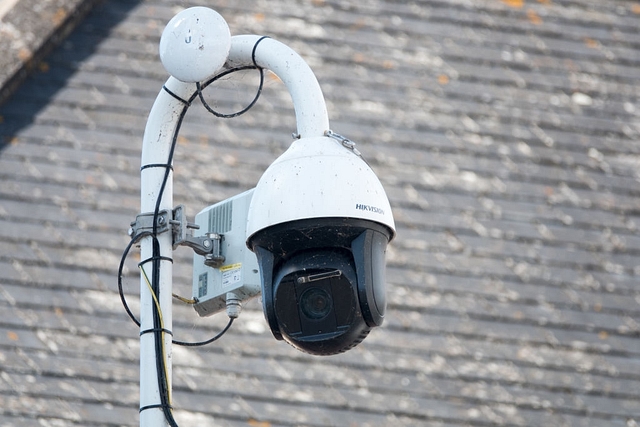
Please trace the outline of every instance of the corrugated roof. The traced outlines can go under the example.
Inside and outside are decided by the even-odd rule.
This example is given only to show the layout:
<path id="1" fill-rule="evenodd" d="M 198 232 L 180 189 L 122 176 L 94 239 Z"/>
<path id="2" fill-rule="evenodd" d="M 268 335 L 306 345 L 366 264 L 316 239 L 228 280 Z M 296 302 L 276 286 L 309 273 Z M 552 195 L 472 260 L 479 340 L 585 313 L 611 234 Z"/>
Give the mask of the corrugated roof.
<path id="1" fill-rule="evenodd" d="M 242 0 L 209 4 L 226 18 L 233 34 L 266 34 L 292 47 L 310 63 L 325 93 L 333 130 L 352 138 L 380 177 L 390 197 L 399 233 L 388 251 L 388 319 L 359 346 L 342 355 L 323 358 L 306 355 L 272 338 L 258 302 L 251 302 L 224 338 L 202 349 L 173 347 L 175 411 L 179 425 L 220 426 L 399 426 L 534 426 L 633 426 L 640 422 L 640 290 L 638 286 L 640 125 L 640 4 L 626 1 L 470 0 L 403 2 L 377 0 L 348 3 L 325 0 L 299 2 Z M 141 141 L 148 111 L 167 76 L 156 53 L 162 28 L 187 2 L 130 2 L 119 0 L 98 5 L 0 108 L 2 146 L 0 161 L 0 426 L 138 425 L 138 329 L 125 315 L 116 288 L 116 272 L 129 224 L 139 212 L 139 176 Z M 175 162 L 175 203 L 186 203 L 190 217 L 206 206 L 254 186 L 264 169 L 289 145 L 295 126 L 290 97 L 278 79 L 268 77 L 260 101 L 248 114 L 233 120 L 216 119 L 194 102 L 181 132 Z M 191 309 L 176 303 L 174 317 L 176 339 L 204 339 L 225 325 L 225 315 L 201 319 Z M 209 96 L 234 109 L 255 94 L 256 75 L 249 72 Z M 176 253 L 174 288 L 182 295 L 190 294 L 191 252 L 181 248 Z M 131 257 L 125 287 L 136 311 L 137 270 Z"/>

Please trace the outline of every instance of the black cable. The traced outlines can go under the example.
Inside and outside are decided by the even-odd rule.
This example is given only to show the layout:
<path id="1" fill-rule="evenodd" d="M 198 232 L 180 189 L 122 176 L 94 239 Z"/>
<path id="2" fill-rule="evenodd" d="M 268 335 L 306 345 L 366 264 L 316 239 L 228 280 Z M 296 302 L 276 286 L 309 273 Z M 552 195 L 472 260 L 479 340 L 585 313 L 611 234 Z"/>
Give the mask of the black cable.
<path id="1" fill-rule="evenodd" d="M 196 93 L 206 110 L 215 116 L 221 118 L 232 118 L 237 117 L 245 113 L 255 105 L 261 94 L 264 84 L 264 72 L 263 68 L 256 66 L 244 66 L 242 67 L 232 68 L 216 76 L 202 85 L 197 81 L 196 86 L 197 90 Z M 213 109 L 206 101 L 202 92 L 205 88 L 226 75 L 240 71 L 247 70 L 250 69 L 257 69 L 260 73 L 260 81 L 257 92 L 253 100 L 244 108 L 238 112 L 227 114 L 221 113 Z"/>
<path id="2" fill-rule="evenodd" d="M 152 248 L 152 262 L 153 268 L 151 288 L 156 297 L 157 301 L 160 301 L 160 291 L 159 287 L 161 254 L 159 244 L 157 237 L 158 219 L 160 207 L 169 176 L 172 171 L 173 159 L 177 142 L 178 134 L 189 107 L 190 101 L 183 106 L 178 118 L 172 139 L 166 165 L 165 173 L 159 190 L 153 215 Z M 173 417 L 172 410 L 170 405 L 169 386 L 169 381 L 166 375 L 165 356 L 163 349 L 163 336 L 162 327 L 160 319 L 159 308 L 153 305 L 153 323 L 155 331 L 153 333 L 156 358 L 156 369 L 161 405 L 165 418 L 171 427 L 179 427 Z"/>
<path id="3" fill-rule="evenodd" d="M 154 237 L 157 236 L 158 218 L 160 210 L 160 206 L 168 178 L 172 170 L 172 166 L 175 149 L 180 128 L 189 106 L 188 104 L 183 107 L 177 122 L 168 156 L 165 173 L 163 179 L 156 202 L 153 219 L 153 229 L 152 233 Z"/>
<path id="4" fill-rule="evenodd" d="M 135 316 L 130 309 L 126 300 L 124 293 L 122 280 L 123 276 L 124 263 L 132 246 L 136 243 L 143 237 L 151 235 L 151 232 L 145 232 L 137 235 L 132 236 L 131 240 L 123 252 L 119 266 L 118 271 L 118 289 L 121 300 L 123 305 L 126 312 L 135 324 L 140 328 L 140 322 Z"/>
<path id="5" fill-rule="evenodd" d="M 153 235 L 151 232 L 144 232 L 132 237 L 129 243 L 123 252 L 118 271 L 118 289 L 122 304 L 126 312 L 134 323 L 140 328 L 140 322 L 135 316 L 127 303 L 123 288 L 123 274 L 124 264 L 132 246 L 144 237 Z M 203 346 L 212 343 L 224 335 L 232 325 L 234 319 L 230 319 L 230 320 L 224 329 L 215 336 L 205 341 L 193 342 L 188 342 L 172 339 L 172 344 L 189 347 Z M 137 264 L 140 266 L 146 263 L 155 260 L 153 256 L 150 258 L 142 261 Z M 157 330 L 155 326 L 154 328 L 140 333 L 141 334 L 154 332 Z M 159 256 L 159 260 L 173 261 L 171 258 Z M 165 329 L 161 330 L 172 335 L 173 333 Z"/>
<path id="6" fill-rule="evenodd" d="M 162 409 L 165 417 L 170 426 L 175 427 L 179 427 L 173 417 L 170 401 L 169 380 L 166 375 L 166 366 L 164 346 L 163 325 L 160 316 L 159 307 L 153 305 L 154 344 L 156 357 L 156 371 Z M 152 252 L 153 256 L 152 261 L 153 268 L 152 279 L 152 291 L 155 295 L 157 301 L 160 301 L 160 290 L 159 286 L 161 257 L 159 242 L 154 232 L 152 243 Z M 158 194 L 162 195 L 162 192 Z"/>
<path id="7" fill-rule="evenodd" d="M 233 323 L 234 318 L 229 318 L 229 321 L 223 330 L 221 330 L 218 334 L 211 338 L 207 340 L 198 342 L 187 342 L 173 340 L 173 344 L 189 347 L 203 346 L 211 343 L 215 341 L 221 337 L 226 333 Z"/>

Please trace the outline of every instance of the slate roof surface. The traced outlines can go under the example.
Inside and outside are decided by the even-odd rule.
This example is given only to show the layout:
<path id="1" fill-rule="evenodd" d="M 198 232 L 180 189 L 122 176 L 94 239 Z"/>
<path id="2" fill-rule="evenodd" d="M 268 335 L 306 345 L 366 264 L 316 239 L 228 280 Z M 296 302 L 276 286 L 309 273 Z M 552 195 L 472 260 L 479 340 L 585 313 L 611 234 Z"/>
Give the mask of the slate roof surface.
<path id="1" fill-rule="evenodd" d="M 163 25 L 182 7 L 207 4 L 225 16 L 233 34 L 266 34 L 292 47 L 310 63 L 325 93 L 333 130 L 354 140 L 387 188 L 399 232 L 388 252 L 388 319 L 359 346 L 343 355 L 321 358 L 304 354 L 271 337 L 258 301 L 251 302 L 223 340 L 200 349 L 173 347 L 175 415 L 181 426 L 636 426 L 640 421 L 640 235 L 640 101 L 640 3 L 628 1 L 564 0 L 336 1 L 233 1 L 203 2 L 111 0 L 98 5 L 0 108 L 0 273 L 0 426 L 138 426 L 139 329 L 125 315 L 116 290 L 116 272 L 129 224 L 139 212 L 139 173 L 141 141 L 148 111 L 167 76 L 156 53 Z M 216 119 L 195 102 L 183 125 L 175 161 L 175 204 L 185 203 L 190 217 L 204 207 L 254 186 L 264 169 L 287 148 L 296 125 L 289 97 L 279 80 L 268 76 L 260 101 L 248 114 L 232 120 Z M 191 308 L 175 303 L 174 328 L 177 339 L 204 339 L 225 325 L 225 315 L 199 319 Z M 256 93 L 256 75 L 248 72 L 210 95 L 223 108 L 235 109 Z M 182 248 L 175 252 L 175 291 L 189 296 L 191 252 Z M 126 290 L 135 311 L 138 281 L 134 255 L 127 264 Z"/>

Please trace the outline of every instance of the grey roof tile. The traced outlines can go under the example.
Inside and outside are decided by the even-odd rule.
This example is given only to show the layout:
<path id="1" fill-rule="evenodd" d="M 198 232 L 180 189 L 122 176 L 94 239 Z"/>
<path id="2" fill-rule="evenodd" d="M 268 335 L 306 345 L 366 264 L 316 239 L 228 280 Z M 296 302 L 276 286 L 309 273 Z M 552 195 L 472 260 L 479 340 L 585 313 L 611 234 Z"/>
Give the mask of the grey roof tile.
<path id="1" fill-rule="evenodd" d="M 637 284 L 638 160 L 640 125 L 637 31 L 640 9 L 630 2 L 485 0 L 408 3 L 379 0 L 354 4 L 327 0 L 300 3 L 239 1 L 217 6 L 235 33 L 269 34 L 298 50 L 316 72 L 328 102 L 333 130 L 353 138 L 387 188 L 399 234 L 388 251 L 389 314 L 386 323 L 352 351 L 330 358 L 309 357 L 271 338 L 258 301 L 252 301 L 222 341 L 201 349 L 173 347 L 175 414 L 180 424 L 234 426 L 337 425 L 478 426 L 511 425 L 631 426 L 640 422 L 637 401 L 640 396 L 640 292 Z M 146 116 L 166 76 L 156 52 L 163 26 L 184 3 L 167 0 L 160 3 L 113 1 L 99 5 L 65 38 L 0 110 L 0 272 L 0 425 L 138 425 L 138 330 L 123 311 L 116 289 L 116 272 L 129 224 L 139 211 L 139 157 Z M 175 203 L 186 203 L 190 217 L 203 207 L 254 186 L 263 170 L 285 149 L 295 124 L 288 94 L 275 79 L 268 78 L 259 103 L 247 115 L 228 121 L 215 120 L 194 102 L 182 128 L 175 163 Z M 202 340 L 224 327 L 224 316 L 199 319 L 188 306 L 174 305 L 174 333 L 182 340 Z M 232 107 L 253 96 L 256 76 L 249 73 L 211 96 Z M 190 294 L 191 254 L 181 250 L 174 252 L 175 291 Z M 126 261 L 125 290 L 133 312 L 138 313 L 137 257 Z M 17 86 L 12 83 L 0 91 L 1 99 Z"/>

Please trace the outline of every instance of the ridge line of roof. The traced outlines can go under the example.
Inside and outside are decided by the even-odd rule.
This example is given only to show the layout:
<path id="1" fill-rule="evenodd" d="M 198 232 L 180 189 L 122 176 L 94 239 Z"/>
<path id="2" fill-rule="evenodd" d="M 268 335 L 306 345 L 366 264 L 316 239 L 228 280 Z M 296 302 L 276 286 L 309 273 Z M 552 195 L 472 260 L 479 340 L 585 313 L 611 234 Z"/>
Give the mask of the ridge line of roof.
<path id="1" fill-rule="evenodd" d="M 37 68 L 50 51 L 61 43 L 65 38 L 83 19 L 100 0 L 18 0 L 0 19 L 0 51 L 9 54 L 0 56 L 0 105 L 7 101 L 13 93 L 33 70 Z"/>

